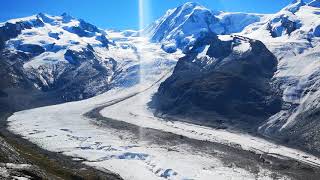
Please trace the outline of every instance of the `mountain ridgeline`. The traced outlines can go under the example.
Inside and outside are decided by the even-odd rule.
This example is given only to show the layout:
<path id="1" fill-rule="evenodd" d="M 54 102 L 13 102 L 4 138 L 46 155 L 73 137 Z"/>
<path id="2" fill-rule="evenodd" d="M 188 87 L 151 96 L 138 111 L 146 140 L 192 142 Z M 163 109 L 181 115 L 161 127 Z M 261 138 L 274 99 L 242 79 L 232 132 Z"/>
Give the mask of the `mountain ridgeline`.
<path id="1" fill-rule="evenodd" d="M 197 39 L 210 33 L 221 34 L 229 34 L 241 32 L 244 28 L 250 24 L 257 22 L 265 18 L 267 16 L 260 14 L 240 13 L 236 13 L 216 12 L 209 9 L 197 3 L 189 2 L 174 9 L 168 10 L 165 15 L 156 21 L 144 30 L 144 33 L 148 35 L 153 42 L 161 42 L 163 45 L 163 49 L 168 52 L 173 52 L 179 49 L 186 51 L 191 48 Z"/>

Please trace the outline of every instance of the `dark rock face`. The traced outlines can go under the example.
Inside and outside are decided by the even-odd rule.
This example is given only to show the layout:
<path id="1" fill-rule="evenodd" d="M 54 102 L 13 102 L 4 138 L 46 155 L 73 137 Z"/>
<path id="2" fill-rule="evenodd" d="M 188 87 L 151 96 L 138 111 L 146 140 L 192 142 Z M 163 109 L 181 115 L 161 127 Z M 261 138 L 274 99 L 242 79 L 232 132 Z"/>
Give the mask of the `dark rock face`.
<path id="1" fill-rule="evenodd" d="M 59 34 L 60 33 L 52 33 L 52 32 L 48 34 L 49 36 L 49 37 L 59 40 L 60 39 Z"/>
<path id="2" fill-rule="evenodd" d="M 277 61 L 274 55 L 266 48 L 262 42 L 238 37 L 233 37 L 232 41 L 221 41 L 216 37 L 212 36 L 207 39 L 209 47 L 207 52 L 207 56 L 202 58 L 197 58 L 197 53 L 191 52 L 179 60 L 171 77 L 161 84 L 159 90 L 154 96 L 151 105 L 158 110 L 158 113 L 162 113 L 170 115 L 191 118 L 201 119 L 201 115 L 204 119 L 210 119 L 214 121 L 226 120 L 227 123 L 243 124 L 251 124 L 252 127 L 280 110 L 281 106 L 281 98 L 277 96 L 270 85 L 272 77 L 277 67 Z M 240 53 L 236 53 L 233 47 L 241 45 L 244 43 L 249 43 L 251 49 L 246 52 Z M 197 49 L 202 46 L 200 42 L 196 45 L 193 49 Z"/>
<path id="3" fill-rule="evenodd" d="M 42 47 L 37 45 L 28 45 L 23 48 L 24 52 L 12 52 L 4 50 L 0 53 L 0 62 L 1 72 L 5 75 L 1 77 L 0 94 L 0 104 L 12 104 L 9 99 L 13 100 L 15 105 L 19 103 L 18 93 L 24 96 L 37 96 L 34 94 L 42 94 L 50 99 L 49 97 L 60 102 L 62 98 L 65 101 L 71 101 L 88 98 L 100 93 L 104 92 L 110 89 L 108 79 L 110 75 L 115 69 L 117 65 L 112 59 L 109 64 L 102 64 L 102 62 L 98 60 L 90 46 L 80 51 L 67 50 L 64 58 L 70 62 L 67 64 L 62 62 L 41 67 L 32 70 L 25 71 L 23 64 L 31 59 L 34 55 L 34 52 L 38 54 L 45 51 Z"/>
<path id="4" fill-rule="evenodd" d="M 102 43 L 102 46 L 107 48 L 108 50 L 109 46 L 109 42 L 110 43 L 108 39 L 107 40 L 106 36 L 102 35 L 100 37 L 99 35 L 96 39 Z"/>
<path id="5" fill-rule="evenodd" d="M 315 28 L 313 33 L 315 37 L 320 37 L 320 25 L 319 25 L 316 27 Z"/>
<path id="6" fill-rule="evenodd" d="M 38 45 L 30 44 L 24 44 L 20 45 L 16 48 L 19 50 L 30 53 L 34 56 L 36 56 L 41 54 L 46 51 L 45 50 L 43 47 L 42 47 Z"/>
<path id="7" fill-rule="evenodd" d="M 43 27 L 44 25 L 44 24 L 41 19 L 37 18 L 37 19 L 29 21 L 23 21 L 15 23 L 15 24 L 7 22 L 4 26 L 0 27 L 0 50 L 2 50 L 5 46 L 5 41 L 9 40 L 9 39 L 17 37 L 20 33 L 21 35 L 21 31 L 25 29 L 30 29 L 33 27 Z"/>
<path id="8" fill-rule="evenodd" d="M 222 41 L 216 40 L 212 42 L 211 43 L 207 53 L 209 57 L 218 58 L 222 59 L 230 55 L 232 51 L 231 47 L 232 43 L 231 41 Z"/>
<path id="9" fill-rule="evenodd" d="M 288 16 L 283 15 L 277 18 L 273 19 L 273 21 L 269 23 L 268 28 L 270 32 L 272 37 L 279 37 L 283 35 L 284 33 L 288 35 L 289 35 L 294 31 L 300 28 L 301 26 L 302 25 L 298 22 L 297 22 L 290 20 Z"/>
<path id="10" fill-rule="evenodd" d="M 94 33 L 98 33 L 102 32 L 95 26 L 80 19 L 79 22 L 80 22 L 78 26 L 68 27 L 64 27 L 64 29 L 72 33 L 76 34 L 80 37 L 92 37 L 96 34 Z"/>
<path id="11" fill-rule="evenodd" d="M 116 64 L 110 63 L 112 67 L 108 67 L 108 68 L 97 59 L 91 46 L 89 44 L 88 47 L 82 49 L 82 51 L 67 50 L 65 54 L 65 58 L 70 64 L 59 63 L 51 65 L 51 67 L 43 67 L 40 74 L 38 70 L 32 71 L 27 74 L 29 79 L 37 84 L 40 88 L 42 90 L 46 92 L 54 91 L 59 93 L 66 101 L 70 101 L 87 98 L 94 96 L 98 92 L 104 92 L 110 89 L 107 79 L 115 68 Z M 54 78 L 54 81 L 50 80 Z"/>
<path id="12" fill-rule="evenodd" d="M 9 40 L 8 39 L 17 37 L 21 32 L 22 28 L 32 28 L 30 27 L 22 27 L 20 23 L 14 24 L 10 23 L 6 23 L 4 26 L 0 27 L 0 50 L 2 50 L 5 46 L 5 41 Z"/>
<path id="13" fill-rule="evenodd" d="M 97 27 L 91 24 L 86 22 L 86 21 L 80 19 L 79 22 L 80 20 L 80 27 L 85 30 L 91 32 L 95 32 L 99 33 L 100 31 Z"/>
<path id="14" fill-rule="evenodd" d="M 43 170 L 36 166 L 35 165 L 27 164 L 28 162 L 24 159 L 21 156 L 18 152 L 1 137 L 0 138 L 0 166 L 1 170 L 5 173 L 0 173 L 0 179 L 6 180 L 13 179 L 15 178 L 13 177 L 20 177 L 26 179 L 47 179 L 49 178 Z"/>
<path id="15" fill-rule="evenodd" d="M 83 49 L 83 51 L 81 52 L 79 52 L 71 50 L 67 50 L 64 56 L 67 61 L 69 61 L 70 64 L 75 65 L 80 65 L 80 64 L 88 59 L 92 59 L 94 58 L 94 54 L 92 53 L 93 52 L 87 49 Z"/>

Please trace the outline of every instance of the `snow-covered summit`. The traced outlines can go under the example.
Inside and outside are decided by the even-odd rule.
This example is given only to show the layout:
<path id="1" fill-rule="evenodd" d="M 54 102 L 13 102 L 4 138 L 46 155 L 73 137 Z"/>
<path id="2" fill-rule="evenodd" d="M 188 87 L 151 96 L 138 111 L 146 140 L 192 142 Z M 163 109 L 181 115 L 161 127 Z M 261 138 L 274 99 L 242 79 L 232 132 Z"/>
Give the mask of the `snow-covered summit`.
<path id="1" fill-rule="evenodd" d="M 0 25 L 0 48 L 1 56 L 5 58 L 8 64 L 17 66 L 16 69 L 20 69 L 35 88 L 44 91 L 56 90 L 58 89 L 64 92 L 64 99 L 69 100 L 74 100 L 92 96 L 99 92 L 102 92 L 108 89 L 110 83 L 108 79 L 112 74 L 115 67 L 115 63 L 108 53 L 110 47 L 113 44 L 105 31 L 81 19 L 77 19 L 65 13 L 60 16 L 53 16 L 42 13 L 28 17 L 10 20 Z"/>
<path id="2" fill-rule="evenodd" d="M 37 68 L 42 65 L 49 63 L 50 64 L 68 61 L 68 58 L 60 57 L 69 50 L 78 51 L 78 52 L 89 47 L 98 48 L 108 48 L 109 42 L 105 31 L 83 20 L 74 18 L 70 15 L 64 14 L 61 16 L 51 16 L 40 12 L 39 14 L 25 18 L 9 20 L 8 22 L 2 24 L 1 30 L 1 35 L 5 41 L 5 47 L 12 52 L 19 51 L 31 54 L 31 60 L 23 66 L 26 68 Z"/>
<path id="3" fill-rule="evenodd" d="M 301 7 L 305 5 L 306 5 L 304 1 L 302 0 L 293 0 L 293 2 L 284 8 L 283 9 L 284 11 L 288 11 L 293 13 L 297 12 L 300 8 Z"/>
<path id="4" fill-rule="evenodd" d="M 174 41 L 179 47 L 188 45 L 191 41 L 192 42 L 194 37 L 199 37 L 203 33 L 211 31 L 212 27 L 210 27 L 218 22 L 218 19 L 214 16 L 214 12 L 202 6 L 197 3 L 187 3 L 177 8 L 167 11 L 165 15 L 159 19 L 149 27 L 145 30 L 149 37 L 150 36 L 152 40 L 157 42 L 164 41 Z"/>
<path id="5" fill-rule="evenodd" d="M 177 49 L 188 50 L 194 43 L 197 39 L 205 36 L 209 33 L 222 34 L 229 34 L 238 32 L 242 31 L 244 27 L 248 25 L 261 20 L 266 15 L 243 13 L 227 13 L 223 12 L 213 11 L 197 3 L 188 2 L 174 9 L 168 10 L 164 16 L 159 19 L 154 23 L 150 26 L 144 30 L 145 34 L 150 37 L 151 40 L 155 42 L 163 42 L 163 47 L 166 51 L 173 52 Z"/>

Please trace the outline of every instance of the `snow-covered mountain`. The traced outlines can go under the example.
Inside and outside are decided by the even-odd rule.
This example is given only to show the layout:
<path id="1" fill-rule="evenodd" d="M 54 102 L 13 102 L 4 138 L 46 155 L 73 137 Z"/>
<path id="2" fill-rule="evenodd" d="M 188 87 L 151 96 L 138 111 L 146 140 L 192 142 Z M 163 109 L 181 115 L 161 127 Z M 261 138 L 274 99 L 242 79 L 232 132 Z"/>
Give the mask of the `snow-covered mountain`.
<path id="1" fill-rule="evenodd" d="M 259 132 L 266 136 L 303 148 L 316 153 L 320 153 L 319 142 L 320 136 L 318 132 L 320 125 L 319 121 L 320 103 L 320 69 L 319 58 L 320 46 L 319 42 L 320 18 L 319 0 L 316 0 L 309 3 L 299 0 L 295 0 L 276 14 L 265 16 L 258 21 L 249 25 L 236 34 L 263 42 L 270 51 L 274 54 L 277 59 L 277 71 L 275 71 L 270 82 L 272 90 L 276 90 L 272 97 L 283 96 L 276 104 L 282 106 L 269 115 L 270 117 L 265 118 L 265 122 L 261 122 L 263 119 L 252 121 L 251 125 L 258 125 Z M 211 85 L 217 84 L 231 80 L 230 78 L 218 79 L 218 81 L 211 83 L 215 79 L 205 80 L 207 75 L 215 72 L 217 67 L 221 73 L 221 67 L 228 67 L 228 63 L 211 67 L 212 63 L 217 61 L 215 57 L 210 56 L 210 50 L 206 49 L 206 42 L 213 38 L 206 38 L 208 33 L 201 33 L 192 27 L 190 33 L 179 26 L 175 26 L 171 32 L 165 32 L 170 35 L 164 37 L 163 43 L 172 42 L 176 45 L 176 37 L 180 40 L 180 36 L 175 36 L 176 29 L 186 35 L 182 39 L 186 37 L 194 37 L 193 42 L 188 44 L 187 58 L 181 58 L 173 75 L 161 85 L 158 94 L 155 99 L 155 103 L 159 105 L 160 113 L 180 115 L 186 118 L 194 119 L 204 114 L 203 110 L 213 114 L 218 112 L 217 118 L 224 123 L 231 119 L 224 116 L 231 113 L 230 109 L 221 113 L 221 108 L 225 107 L 220 103 L 227 101 L 227 99 L 236 93 L 228 89 L 221 90 L 222 86 L 210 89 Z M 250 118 L 240 118 L 245 114 L 242 108 L 236 108 L 236 103 L 229 103 L 228 106 L 232 105 L 238 112 L 243 112 L 236 116 L 240 121 L 245 120 L 249 120 Z M 256 107 L 260 106 L 254 103 L 254 99 L 248 100 L 242 96 L 243 102 L 247 102 Z M 217 100 L 220 94 L 229 92 L 232 94 L 225 96 L 224 100 Z M 228 49 L 221 43 L 214 49 L 218 53 L 220 49 Z M 260 111 L 252 109 L 249 105 L 245 105 L 247 112 L 253 112 L 257 113 Z M 210 30 L 210 27 L 200 32 L 209 32 L 219 34 L 218 31 Z M 212 17 L 218 17 L 215 13 L 208 10 L 205 12 L 211 12 Z M 220 22 L 218 18 L 213 18 L 216 25 Z M 199 58 L 199 54 L 204 55 L 206 60 Z M 175 11 L 169 11 L 166 16 L 170 16 Z M 242 85 L 238 87 L 234 87 L 237 93 Z M 257 61 L 262 58 L 256 55 Z M 238 124 L 238 120 L 230 124 Z M 195 9 L 205 9 L 195 6 Z M 213 100 L 206 102 L 212 96 Z M 251 78 L 244 78 L 249 82 Z M 249 97 L 254 97 L 259 99 L 259 96 L 251 96 Z M 195 23 L 192 25 L 202 27 Z M 237 65 L 238 68 L 241 69 L 241 65 Z M 247 73 L 252 72 L 248 68 Z M 240 73 L 236 77 L 242 77 Z M 272 107 L 279 107 L 273 104 Z M 199 46 L 199 41 L 203 43 Z M 193 49 L 197 45 L 197 50 Z M 168 23 L 171 25 L 175 23 Z M 168 47 L 175 47 L 171 45 Z M 246 91 L 241 94 L 244 95 Z M 261 95 L 264 93 L 257 93 Z"/>
<path id="2" fill-rule="evenodd" d="M 248 26 L 241 34 L 255 39 L 259 39 L 264 42 L 267 46 L 278 58 L 278 69 L 274 76 L 274 82 L 280 90 L 284 102 L 282 110 L 278 113 L 271 117 L 259 128 L 260 132 L 268 136 L 280 138 L 290 143 L 302 147 L 319 154 L 320 150 L 318 145 L 319 141 L 319 132 L 320 125 L 318 121 L 320 118 L 319 114 L 320 94 L 319 88 L 320 86 L 320 65 L 319 61 L 320 43 L 320 15 L 319 1 L 315 0 L 306 5 L 303 1 L 295 1 L 291 4 L 283 9 L 272 17 L 264 22 L 262 22 Z"/>
<path id="3" fill-rule="evenodd" d="M 40 14 L 20 19 L 14 19 L 0 25 L 0 36 L 2 37 L 1 56 L 8 65 L 14 66 L 22 71 L 28 80 L 38 89 L 43 91 L 56 90 L 63 92 L 63 95 L 66 100 L 76 100 L 74 99 L 89 97 L 100 91 L 104 91 L 110 88 L 108 79 L 113 73 L 116 65 L 114 60 L 106 54 L 110 43 L 104 30 L 99 29 L 95 26 L 84 21 L 76 19 L 66 14 L 59 16 L 51 16 L 41 13 Z"/>
<path id="4" fill-rule="evenodd" d="M 53 92 L 63 99 L 67 101 L 77 100 L 87 98 L 104 92 L 111 89 L 124 86 L 127 87 L 139 83 L 141 60 L 140 62 L 141 51 L 152 51 L 159 52 L 161 55 L 152 58 L 159 58 L 158 64 L 164 63 L 160 59 L 170 60 L 175 55 L 170 55 L 162 51 L 156 44 L 148 46 L 139 46 L 139 44 L 149 44 L 144 38 L 135 37 L 133 38 L 127 37 L 129 32 L 116 32 L 110 31 L 111 36 L 105 31 L 83 20 L 74 18 L 66 14 L 59 16 L 52 16 L 41 13 L 40 14 L 24 18 L 11 20 L 5 23 L 0 24 L 0 37 L 1 56 L 3 69 L 14 68 L 5 74 L 9 75 L 7 85 L 0 89 L 7 89 L 20 84 L 25 84 L 24 90 L 27 86 L 35 91 Z M 169 66 L 175 65 L 171 63 Z"/>
<path id="5" fill-rule="evenodd" d="M 268 16 L 260 14 L 240 13 L 215 12 L 197 3 L 189 2 L 174 9 L 168 10 L 165 15 L 144 30 L 144 33 L 151 38 L 152 41 L 157 42 L 163 42 L 163 49 L 169 52 L 174 52 L 177 48 L 181 49 L 185 51 L 189 50 L 193 44 L 197 39 L 207 35 L 207 34 L 212 32 L 218 34 L 229 34 L 239 32 L 243 30 L 243 28 L 250 24 L 260 21 Z"/>

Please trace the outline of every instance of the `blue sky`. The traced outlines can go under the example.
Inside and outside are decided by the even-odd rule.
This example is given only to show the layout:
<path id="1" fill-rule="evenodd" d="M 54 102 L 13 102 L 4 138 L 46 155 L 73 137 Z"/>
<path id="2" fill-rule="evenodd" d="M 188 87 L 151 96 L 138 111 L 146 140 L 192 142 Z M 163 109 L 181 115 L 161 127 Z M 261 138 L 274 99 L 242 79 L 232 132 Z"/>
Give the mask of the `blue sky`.
<path id="1" fill-rule="evenodd" d="M 2 22 L 9 19 L 28 16 L 42 12 L 54 15 L 59 15 L 65 12 L 75 17 L 83 19 L 101 28 L 124 29 L 137 29 L 139 26 L 139 17 L 138 4 L 139 0 L 61 0 L 1 0 L 0 13 L 0 21 Z M 293 0 L 193 0 L 193 2 L 197 2 L 211 9 L 216 10 L 239 12 L 273 13 L 278 11 Z M 148 12 L 147 17 L 148 15 L 147 23 L 163 15 L 168 9 L 176 7 L 191 0 L 143 0 L 146 2 L 145 11 Z"/>

